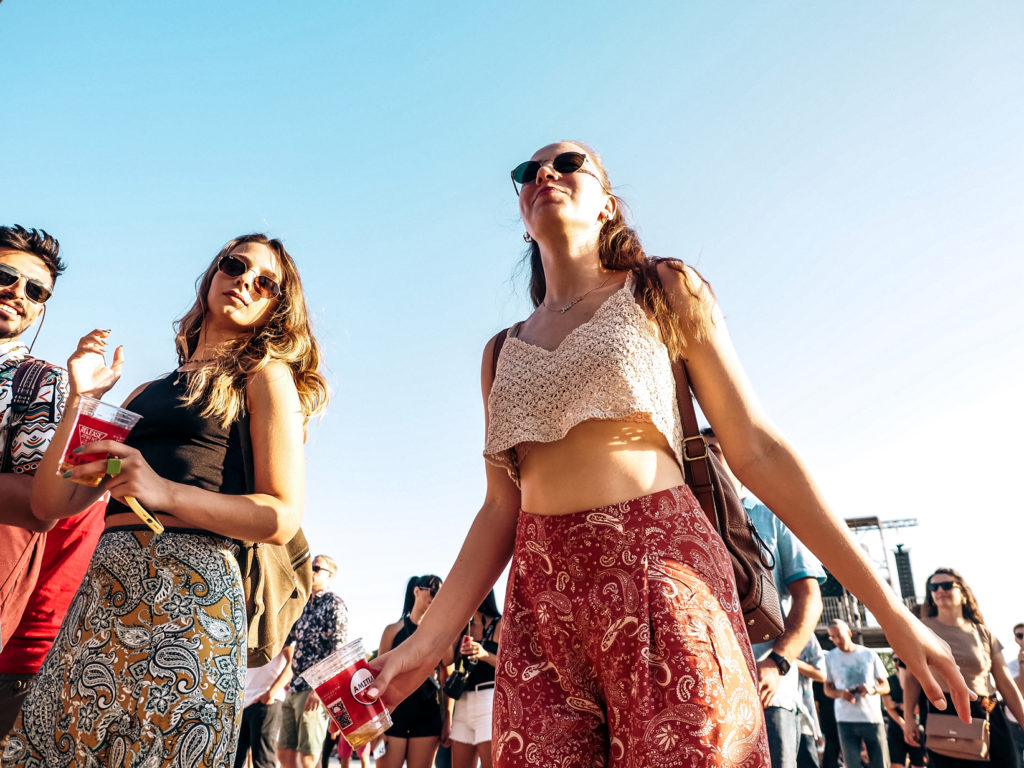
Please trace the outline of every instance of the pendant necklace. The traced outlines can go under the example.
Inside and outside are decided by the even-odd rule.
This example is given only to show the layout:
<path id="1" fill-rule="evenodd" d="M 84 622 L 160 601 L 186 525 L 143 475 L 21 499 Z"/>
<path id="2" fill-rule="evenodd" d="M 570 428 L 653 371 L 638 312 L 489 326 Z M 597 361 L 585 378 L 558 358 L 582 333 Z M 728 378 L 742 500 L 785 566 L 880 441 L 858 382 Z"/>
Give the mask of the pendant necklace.
<path id="1" fill-rule="evenodd" d="M 590 294 L 606 285 L 615 274 L 614 270 L 601 284 L 580 295 L 573 297 L 568 303 L 561 307 L 549 307 L 546 302 L 542 302 L 542 306 L 550 311 L 563 314 L 572 308 Z"/>

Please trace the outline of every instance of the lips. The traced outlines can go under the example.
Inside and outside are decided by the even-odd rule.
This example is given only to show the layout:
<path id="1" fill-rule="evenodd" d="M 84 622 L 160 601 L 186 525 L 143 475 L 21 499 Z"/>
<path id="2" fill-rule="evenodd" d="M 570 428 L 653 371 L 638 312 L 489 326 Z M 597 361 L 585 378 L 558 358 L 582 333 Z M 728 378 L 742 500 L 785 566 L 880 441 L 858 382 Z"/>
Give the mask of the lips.
<path id="1" fill-rule="evenodd" d="M 23 314 L 23 311 L 13 304 L 8 302 L 0 301 L 0 316 L 5 316 L 14 319 Z"/>
<path id="2" fill-rule="evenodd" d="M 247 306 L 249 302 L 246 302 L 244 298 L 238 291 L 234 290 L 230 290 L 223 293 L 223 295 L 236 300 L 243 306 Z"/>

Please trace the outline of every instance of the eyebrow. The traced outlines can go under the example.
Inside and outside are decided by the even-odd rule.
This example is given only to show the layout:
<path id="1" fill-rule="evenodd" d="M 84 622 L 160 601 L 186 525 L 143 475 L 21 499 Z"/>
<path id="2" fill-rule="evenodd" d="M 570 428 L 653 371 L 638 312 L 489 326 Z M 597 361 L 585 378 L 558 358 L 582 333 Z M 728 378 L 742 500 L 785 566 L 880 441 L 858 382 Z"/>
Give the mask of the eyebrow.
<path id="1" fill-rule="evenodd" d="M 253 263 L 249 257 L 242 253 L 231 253 L 230 255 L 242 261 L 251 269 L 255 269 Z M 262 276 L 270 277 L 279 283 L 283 280 L 283 277 L 279 277 L 273 270 L 268 272 L 264 271 L 259 273 Z"/>

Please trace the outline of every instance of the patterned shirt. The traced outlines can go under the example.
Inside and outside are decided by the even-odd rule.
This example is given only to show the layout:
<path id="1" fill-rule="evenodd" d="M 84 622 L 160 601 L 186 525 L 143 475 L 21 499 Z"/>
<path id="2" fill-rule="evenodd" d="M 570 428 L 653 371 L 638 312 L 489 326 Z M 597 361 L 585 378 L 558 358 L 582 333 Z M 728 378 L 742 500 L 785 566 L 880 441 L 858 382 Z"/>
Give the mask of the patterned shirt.
<path id="1" fill-rule="evenodd" d="M 347 642 L 348 622 L 347 608 L 341 596 L 325 590 L 311 596 L 300 617 L 291 630 L 285 644 L 294 646 L 292 665 L 294 676 L 290 684 L 290 691 L 307 691 L 310 687 L 301 677 L 302 672 L 340 648 Z"/>
<path id="2" fill-rule="evenodd" d="M 44 375 L 37 396 L 26 411 L 22 420 L 12 434 L 7 435 L 7 427 L 11 414 L 11 402 L 13 398 L 12 381 L 19 364 L 28 357 L 28 348 L 19 341 L 0 343 L 0 439 L 10 441 L 13 472 L 33 474 L 37 468 L 55 431 L 64 409 L 68 394 L 68 380 L 66 370 L 51 366 Z"/>

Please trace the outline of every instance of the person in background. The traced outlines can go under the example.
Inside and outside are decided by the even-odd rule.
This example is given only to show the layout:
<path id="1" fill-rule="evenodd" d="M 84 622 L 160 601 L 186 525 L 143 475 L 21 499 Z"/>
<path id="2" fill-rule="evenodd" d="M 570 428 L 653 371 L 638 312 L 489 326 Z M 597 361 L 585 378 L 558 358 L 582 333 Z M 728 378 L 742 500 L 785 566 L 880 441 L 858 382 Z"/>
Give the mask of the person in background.
<path id="1" fill-rule="evenodd" d="M 763 504 L 749 495 L 731 472 L 712 428 L 706 427 L 700 431 L 708 447 L 721 461 L 774 564 L 772 575 L 778 591 L 784 619 L 784 632 L 771 642 L 753 643 L 752 648 L 757 664 L 758 692 L 764 712 L 772 768 L 797 768 L 798 754 L 801 741 L 801 711 L 803 697 L 800 686 L 800 676 L 795 662 L 813 634 L 822 610 L 820 584 L 825 583 L 827 577 L 819 561 L 805 548 L 784 523 Z"/>
<path id="2" fill-rule="evenodd" d="M 102 397 L 118 381 L 125 358 L 121 346 L 106 360 L 109 330 L 95 330 L 83 337 L 68 360 L 70 387 L 68 406 L 38 470 L 32 490 L 32 513 L 47 521 L 74 516 L 109 491 L 104 530 L 82 584 L 30 690 L 3 754 L 4 766 L 184 764 L 194 768 L 221 768 L 234 760 L 242 711 L 247 631 L 245 602 L 235 540 L 286 543 L 299 527 L 304 506 L 304 432 L 309 418 L 325 408 L 327 396 L 297 268 L 281 242 L 255 233 L 229 241 L 202 272 L 193 304 L 176 326 L 177 369 L 132 391 L 124 405 L 142 417 L 123 443 L 107 439 L 83 444 L 78 453 L 110 457 L 66 469 L 61 464 L 80 396 Z M 165 527 L 157 534 L 128 506 L 131 498 Z"/>
<path id="3" fill-rule="evenodd" d="M 377 768 L 400 768 L 404 764 L 410 768 L 429 768 L 434 760 L 442 734 L 449 726 L 446 712 L 442 706 L 437 678 L 431 675 L 414 694 L 395 707 L 392 713 L 393 726 L 385 733 L 385 754 L 377 760 Z M 427 612 L 443 581 L 436 575 L 413 576 L 407 584 L 401 620 L 385 627 L 379 646 L 379 653 L 384 653 L 399 645 L 413 634 Z M 451 660 L 450 654 L 438 662 L 446 664 Z"/>
<path id="4" fill-rule="evenodd" d="M 724 320 L 706 280 L 679 260 L 649 260 L 628 222 L 599 156 L 580 142 L 559 142 L 543 147 L 511 171 L 529 250 L 531 315 L 486 343 L 481 362 L 481 387 L 487 410 L 484 452 L 487 463 L 486 497 L 430 613 L 412 638 L 370 663 L 377 676 L 372 690 L 392 706 L 416 690 L 461 631 L 511 559 L 494 701 L 494 759 L 497 766 L 714 763 L 766 766 L 769 758 L 753 660 L 739 603 L 729 553 L 683 479 L 684 451 L 671 361 L 684 358 L 701 410 L 718 435 L 734 472 L 878 617 L 889 638 L 936 696 L 942 696 L 927 667 L 931 664 L 957 679 L 951 655 L 879 578 L 841 519 L 833 515 L 801 462 L 764 413 L 729 340 Z M 960 684 L 955 705 L 965 710 L 969 690 Z M 687 444 L 688 456 L 702 456 L 704 445 Z"/>
<path id="5" fill-rule="evenodd" d="M 292 677 L 291 660 L 291 647 L 286 647 L 265 666 L 247 669 L 243 713 L 238 745 L 233 768 L 241 768 L 250 763 L 255 768 L 277 768 L 276 749 L 286 688 Z"/>
<path id="6" fill-rule="evenodd" d="M 979 697 L 971 706 L 972 717 L 988 718 L 990 723 L 990 763 L 1001 768 L 1021 768 L 1021 754 L 1015 745 L 1002 707 L 997 706 L 996 693 L 1000 694 L 1017 721 L 1024 722 L 1024 699 L 1009 670 L 1002 654 L 1002 645 L 986 626 L 974 594 L 958 572 L 950 568 L 939 568 L 926 580 L 925 601 L 920 608 L 923 621 L 948 644 L 968 685 Z M 921 731 L 913 716 L 912 703 L 917 702 L 920 686 L 915 677 L 907 675 L 904 680 L 904 738 L 912 747 L 921 745 Z M 926 741 L 929 768 L 969 768 L 976 765 L 975 761 L 947 757 L 930 750 Z M 930 704 L 929 713 L 936 711 Z"/>
<path id="7" fill-rule="evenodd" d="M 1008 669 L 1018 688 L 1024 696 L 1024 623 L 1018 623 L 1013 627 L 1016 649 L 1016 657 L 1008 662 Z M 1012 735 L 1019 752 L 1024 756 L 1024 728 L 1014 717 L 1011 711 L 1006 712 Z"/>
<path id="8" fill-rule="evenodd" d="M 829 637 L 836 647 L 826 654 L 827 679 L 825 685 L 825 694 L 836 700 L 835 713 L 844 762 L 848 766 L 859 766 L 862 746 L 866 748 L 870 768 L 890 768 L 890 760 L 882 714 L 880 694 L 888 693 L 888 675 L 878 654 L 864 646 L 854 643 L 850 629 L 845 621 L 836 618 L 829 627 Z"/>
<path id="9" fill-rule="evenodd" d="M 0 226 L 0 651 L 6 645 L 19 623 L 37 581 L 44 554 L 45 532 L 54 526 L 53 521 L 41 521 L 31 513 L 30 502 L 33 476 L 64 411 L 68 388 L 67 372 L 57 366 L 32 358 L 23 337 L 34 326 L 37 337 L 45 315 L 45 304 L 52 296 L 57 278 L 65 269 L 58 241 L 45 231 L 14 226 Z M 9 731 L 27 689 L 27 682 L 17 675 L 0 679 L 0 738 Z"/>
<path id="10" fill-rule="evenodd" d="M 905 725 L 903 689 L 901 678 L 905 673 L 902 663 L 895 654 L 892 658 L 896 670 L 889 678 L 889 693 L 882 696 L 883 705 L 889 718 L 887 726 L 887 735 L 891 764 L 903 768 L 909 764 L 910 768 L 925 768 L 925 751 L 922 747 L 909 745 L 904 741 L 903 734 Z"/>
<path id="11" fill-rule="evenodd" d="M 482 768 L 492 768 L 492 718 L 495 677 L 501 633 L 501 615 L 492 589 L 469 621 L 469 634 L 460 638 L 459 653 L 472 669 L 464 692 L 458 700 L 448 702 L 451 726 L 450 732 L 452 768 L 476 768 L 478 761 Z"/>
<path id="12" fill-rule="evenodd" d="M 312 560 L 313 579 L 309 601 L 290 632 L 285 645 L 291 656 L 293 677 L 282 708 L 282 718 L 278 741 L 278 757 L 282 768 L 313 768 L 320 760 L 331 717 L 310 686 L 301 676 L 304 671 L 346 645 L 348 632 L 348 611 L 343 599 L 329 588 L 337 570 L 337 561 L 325 555 L 318 555 Z"/>
<path id="13" fill-rule="evenodd" d="M 800 720 L 801 724 L 800 732 L 801 736 L 797 759 L 797 768 L 820 768 L 819 746 L 824 747 L 824 735 L 820 724 L 814 697 L 814 682 L 824 684 L 826 677 L 825 655 L 815 634 L 813 632 L 796 661 L 799 677 L 801 700 Z"/>

